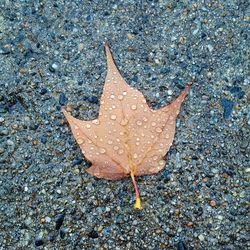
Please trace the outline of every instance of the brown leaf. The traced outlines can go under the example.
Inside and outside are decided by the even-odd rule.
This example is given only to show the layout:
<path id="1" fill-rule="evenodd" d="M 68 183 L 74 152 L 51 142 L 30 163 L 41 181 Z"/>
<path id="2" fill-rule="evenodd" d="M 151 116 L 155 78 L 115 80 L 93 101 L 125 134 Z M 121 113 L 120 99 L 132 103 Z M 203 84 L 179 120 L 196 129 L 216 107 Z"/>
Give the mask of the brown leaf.
<path id="1" fill-rule="evenodd" d="M 153 174 L 158 172 L 164 167 L 165 163 L 163 157 L 169 149 L 174 139 L 176 117 L 179 113 L 180 107 L 191 85 L 187 85 L 184 91 L 170 104 L 155 111 L 149 107 L 142 93 L 127 84 L 118 70 L 114 62 L 108 45 L 106 43 L 105 48 L 106 53 L 108 70 L 100 103 L 100 110 L 98 118 L 91 121 L 80 120 L 73 117 L 63 108 L 63 112 L 69 123 L 74 136 L 82 151 L 86 158 L 93 163 L 91 167 L 87 169 L 88 173 L 99 178 L 104 178 L 110 180 L 117 180 L 126 177 L 130 175 L 136 190 L 136 199 L 135 208 L 141 208 L 139 194 L 134 177 L 144 175 Z"/>

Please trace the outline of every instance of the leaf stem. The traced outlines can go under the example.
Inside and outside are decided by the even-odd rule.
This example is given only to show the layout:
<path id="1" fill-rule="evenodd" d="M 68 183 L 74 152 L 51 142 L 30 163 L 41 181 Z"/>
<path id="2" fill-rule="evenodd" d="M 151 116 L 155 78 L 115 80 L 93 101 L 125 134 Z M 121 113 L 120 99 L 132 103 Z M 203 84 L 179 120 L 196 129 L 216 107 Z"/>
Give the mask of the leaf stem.
<path id="1" fill-rule="evenodd" d="M 131 177 L 135 190 L 136 196 L 136 200 L 134 206 L 135 209 L 142 209 L 140 200 L 140 196 L 139 191 L 134 177 L 134 173 L 132 170 L 130 174 L 131 176 Z"/>

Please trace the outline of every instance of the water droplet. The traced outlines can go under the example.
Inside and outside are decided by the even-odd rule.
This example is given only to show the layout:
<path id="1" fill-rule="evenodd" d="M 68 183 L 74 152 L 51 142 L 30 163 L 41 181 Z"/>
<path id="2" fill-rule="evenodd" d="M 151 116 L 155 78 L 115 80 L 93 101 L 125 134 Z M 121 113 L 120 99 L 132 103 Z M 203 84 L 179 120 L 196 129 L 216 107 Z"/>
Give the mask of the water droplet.
<path id="1" fill-rule="evenodd" d="M 94 137 L 96 140 L 98 136 L 96 135 L 94 135 Z"/>
<path id="2" fill-rule="evenodd" d="M 146 100 L 144 99 L 143 98 L 142 103 L 146 103 Z"/>
<path id="3" fill-rule="evenodd" d="M 157 125 L 155 124 L 157 123 L 153 122 L 151 124 L 153 127 Z"/>
<path id="4" fill-rule="evenodd" d="M 90 147 L 90 150 L 94 150 L 94 147 Z"/>
<path id="5" fill-rule="evenodd" d="M 137 159 L 138 157 L 139 156 L 135 153 L 134 152 L 133 158 Z"/>
<path id="6" fill-rule="evenodd" d="M 103 148 L 100 148 L 100 153 L 103 154 L 107 151 Z"/>
<path id="7" fill-rule="evenodd" d="M 112 115 L 109 117 L 113 120 L 116 120 L 117 116 L 116 118 L 116 115 L 112 114 L 114 115 Z"/>
<path id="8" fill-rule="evenodd" d="M 131 105 L 131 109 L 134 110 L 138 109 L 137 108 L 137 106 L 135 105 Z"/>
<path id="9" fill-rule="evenodd" d="M 165 162 L 164 160 L 160 160 L 159 163 L 160 166 L 162 166 L 166 163 Z"/>
<path id="10" fill-rule="evenodd" d="M 113 148 L 116 152 L 119 148 L 118 146 L 114 146 Z"/>
<path id="11" fill-rule="evenodd" d="M 118 95 L 118 100 L 122 100 L 123 98 L 123 96 L 122 95 Z"/>
<path id="12" fill-rule="evenodd" d="M 151 135 L 152 140 L 154 138 L 156 137 L 153 135 Z"/>
<path id="13" fill-rule="evenodd" d="M 161 133 L 162 131 L 163 130 L 159 127 L 157 127 L 156 130 L 157 133 Z"/>
<path id="14" fill-rule="evenodd" d="M 128 123 L 128 120 L 125 118 L 121 120 L 121 125 L 124 126 Z"/>
<path id="15" fill-rule="evenodd" d="M 140 143 L 138 142 L 136 142 L 137 147 Z"/>
<path id="16" fill-rule="evenodd" d="M 118 155 L 119 153 L 120 155 L 123 154 L 124 151 L 121 149 L 118 151 Z"/>
<path id="17" fill-rule="evenodd" d="M 165 137 L 167 139 L 170 137 L 169 134 L 166 134 Z"/>
<path id="18" fill-rule="evenodd" d="M 156 154 L 154 157 L 153 155 L 153 159 L 155 162 L 158 158 L 158 156 Z"/>
<path id="19" fill-rule="evenodd" d="M 124 95 L 122 96 L 126 96 L 127 94 L 127 92 L 125 90 L 122 94 Z"/>
<path id="20" fill-rule="evenodd" d="M 115 109 L 117 107 L 114 105 L 112 105 L 112 108 Z"/>
<path id="21" fill-rule="evenodd" d="M 113 95 L 110 95 L 110 98 L 113 99 L 115 98 L 115 95 L 111 94 Z"/>
<path id="22" fill-rule="evenodd" d="M 108 144 L 110 145 L 114 142 L 112 140 L 108 140 Z"/>
<path id="23" fill-rule="evenodd" d="M 146 122 L 147 122 L 148 119 L 145 117 L 143 117 L 143 121 Z"/>
<path id="24" fill-rule="evenodd" d="M 139 119 L 137 122 L 138 127 L 139 126 L 143 125 L 142 124 L 142 123 Z"/>
<path id="25" fill-rule="evenodd" d="M 120 139 L 118 138 L 115 140 L 118 142 L 120 142 Z"/>
<path id="26" fill-rule="evenodd" d="M 100 103 L 102 105 L 105 103 L 104 100 L 101 100 Z"/>
<path id="27" fill-rule="evenodd" d="M 99 124 L 99 120 L 97 119 L 93 120 L 92 119 L 92 124 L 94 124 L 98 125 Z"/>
<path id="28" fill-rule="evenodd" d="M 75 134 L 78 136 L 81 134 L 78 132 Z"/>
<path id="29" fill-rule="evenodd" d="M 88 129 L 92 127 L 91 126 L 90 124 L 86 124 L 86 128 Z"/>
<path id="30" fill-rule="evenodd" d="M 146 135 L 143 133 L 140 135 L 143 137 Z"/>
<path id="31" fill-rule="evenodd" d="M 140 141 L 140 138 L 138 137 L 137 136 L 136 141 Z"/>
<path id="32" fill-rule="evenodd" d="M 80 145 L 84 143 L 84 139 L 80 138 L 78 138 L 77 141 L 78 144 Z"/>

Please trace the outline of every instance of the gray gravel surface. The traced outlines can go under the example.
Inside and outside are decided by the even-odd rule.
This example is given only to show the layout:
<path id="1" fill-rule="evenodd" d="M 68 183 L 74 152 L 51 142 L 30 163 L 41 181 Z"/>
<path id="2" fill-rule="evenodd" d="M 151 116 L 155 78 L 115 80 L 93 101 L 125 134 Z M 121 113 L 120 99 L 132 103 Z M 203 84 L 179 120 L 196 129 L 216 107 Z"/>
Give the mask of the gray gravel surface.
<path id="1" fill-rule="evenodd" d="M 213 1 L 131 1 L 92 1 L 0 0 L 0 203 L 0 249 L 176 249 L 180 250 L 203 249 L 247 249 L 247 176 L 250 172 L 249 155 L 250 98 L 248 69 L 249 65 L 249 2 L 243 0 Z M 158 108 L 173 100 L 190 79 L 195 79 L 192 89 L 183 106 L 177 124 L 177 132 L 174 143 L 167 155 L 165 170 L 156 175 L 137 178 L 144 210 L 138 211 L 133 210 L 134 190 L 130 179 L 112 182 L 92 177 L 84 171 L 89 165 L 82 155 L 61 112 L 61 105 L 72 105 L 73 115 L 82 119 L 94 119 L 98 113 L 100 97 L 106 72 L 106 67 L 103 46 L 108 39 L 116 62 L 127 82 L 143 92 L 151 106 Z"/>

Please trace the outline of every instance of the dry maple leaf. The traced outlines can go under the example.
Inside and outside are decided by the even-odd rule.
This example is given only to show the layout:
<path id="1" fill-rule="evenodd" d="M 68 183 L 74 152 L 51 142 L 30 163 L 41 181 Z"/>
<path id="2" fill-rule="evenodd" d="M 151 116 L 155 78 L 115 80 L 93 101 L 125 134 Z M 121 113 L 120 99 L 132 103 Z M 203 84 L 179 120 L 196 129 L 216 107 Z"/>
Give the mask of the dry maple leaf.
<path id="1" fill-rule="evenodd" d="M 170 104 L 155 111 L 149 107 L 142 93 L 127 84 L 118 70 L 114 62 L 108 45 L 106 43 L 105 48 L 107 60 L 107 74 L 103 91 L 100 103 L 100 109 L 98 118 L 91 121 L 80 120 L 73 117 L 63 109 L 63 112 L 69 123 L 73 134 L 82 151 L 85 156 L 93 165 L 85 171 L 99 178 L 104 178 L 110 180 L 116 180 L 131 176 L 136 194 L 135 208 L 141 209 L 139 192 L 135 180 L 135 176 L 147 175 L 156 173 L 163 169 L 165 163 L 163 157 L 169 149 L 174 139 L 175 127 L 175 122 L 182 103 L 189 90 L 191 84 L 187 85 L 184 91 Z"/>

